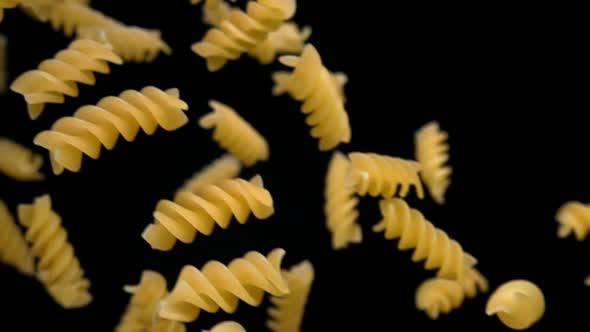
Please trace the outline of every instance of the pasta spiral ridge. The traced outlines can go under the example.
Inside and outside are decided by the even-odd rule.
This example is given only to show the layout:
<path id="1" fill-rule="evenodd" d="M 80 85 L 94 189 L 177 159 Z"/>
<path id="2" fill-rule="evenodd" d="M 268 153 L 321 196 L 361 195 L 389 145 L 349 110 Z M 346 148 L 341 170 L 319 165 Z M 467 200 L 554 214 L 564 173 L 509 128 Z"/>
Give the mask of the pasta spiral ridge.
<path id="1" fill-rule="evenodd" d="M 250 182 L 243 179 L 225 179 L 205 187 L 197 194 L 189 192 L 179 192 L 174 201 L 164 200 L 159 201 L 153 214 L 155 220 L 153 224 L 148 225 L 141 235 L 150 245 L 154 249 L 165 251 L 171 250 L 177 239 L 185 243 L 192 243 L 199 232 L 205 235 L 211 235 L 215 225 L 219 225 L 223 230 L 228 227 L 233 215 L 240 224 L 244 224 L 248 219 L 251 212 L 257 219 L 265 219 L 271 216 L 274 212 L 272 195 L 264 188 L 261 176 L 255 176 Z"/>
<path id="2" fill-rule="evenodd" d="M 496 314 L 501 321 L 507 326 L 516 330 L 523 330 L 528 328 L 536 322 L 543 316 L 545 309 L 545 301 L 544 296 L 540 288 L 532 282 L 525 280 L 513 280 L 503 284 L 496 289 L 489 298 L 485 310 L 487 315 L 492 315 Z"/>
<path id="3" fill-rule="evenodd" d="M 444 204 L 445 200 L 445 194 L 451 182 L 450 177 L 453 168 L 445 165 L 449 158 L 449 146 L 446 142 L 449 133 L 440 130 L 439 124 L 434 121 L 425 125 L 417 131 L 415 137 L 416 159 L 421 165 L 421 174 L 425 184 L 432 198 L 439 204 Z"/>
<path id="4" fill-rule="evenodd" d="M 266 291 L 275 296 L 282 296 L 289 293 L 289 288 L 281 273 L 281 263 L 286 251 L 282 249 L 274 249 L 266 257 L 255 251 L 248 252 L 243 257 L 232 260 L 227 266 L 217 261 L 209 261 L 200 270 L 192 266 L 186 266 L 182 269 L 175 286 L 171 292 L 161 303 L 159 314 L 164 318 L 178 321 L 187 322 L 196 320 L 202 310 L 212 313 L 222 310 L 229 313 L 234 313 L 240 300 L 252 306 L 259 306 Z"/>
<path id="5" fill-rule="evenodd" d="M 18 215 L 20 223 L 27 228 L 25 239 L 32 244 L 31 251 L 39 260 L 37 267 L 39 280 L 44 284 L 49 293 L 58 304 L 67 309 L 83 307 L 87 305 L 92 301 L 92 297 L 88 290 L 90 286 L 89 280 L 83 277 L 84 271 L 75 255 L 73 246 L 67 241 L 67 233 L 61 224 L 61 217 L 51 209 L 50 195 L 39 196 L 32 204 L 22 204 L 18 206 Z"/>
<path id="6" fill-rule="evenodd" d="M 183 191 L 187 191 L 193 193 L 198 193 L 203 188 L 210 184 L 214 184 L 221 180 L 233 178 L 239 174 L 241 170 L 241 162 L 230 154 L 225 154 L 194 174 L 191 178 L 187 180 L 177 192 L 177 194 Z"/>
<path id="7" fill-rule="evenodd" d="M 94 159 L 99 159 L 102 144 L 108 150 L 113 149 L 120 134 L 127 141 L 133 141 L 140 128 L 148 135 L 152 135 L 159 126 L 168 131 L 176 130 L 186 124 L 188 119 L 184 112 L 188 109 L 188 105 L 179 98 L 179 92 L 176 88 L 164 91 L 152 86 L 148 86 L 140 90 L 126 90 L 116 97 L 112 96 L 104 97 L 95 105 L 88 105 L 80 107 L 73 116 L 61 118 L 54 123 L 50 130 L 43 131 L 35 137 L 34 143 L 49 150 L 52 167 L 55 174 L 60 174 L 66 169 L 73 172 L 79 172 L 84 154 Z"/>
<path id="8" fill-rule="evenodd" d="M 248 51 L 249 55 L 255 58 L 262 64 L 269 64 L 274 61 L 278 54 L 287 54 L 285 53 L 298 54 L 303 50 L 305 43 L 312 33 L 311 27 L 307 26 L 300 29 L 295 22 L 285 22 L 275 31 L 268 34 L 265 40 Z"/>
<path id="9" fill-rule="evenodd" d="M 206 332 L 246 332 L 245 328 L 241 325 L 238 323 L 234 321 L 225 321 L 217 324 L 208 331 Z"/>
<path id="10" fill-rule="evenodd" d="M 15 222 L 14 218 L 7 207 L 4 202 L 0 199 L 0 262 L 11 266 L 15 268 L 21 273 L 28 276 L 33 276 L 35 271 L 34 266 L 34 259 L 30 249 L 21 231 Z"/>
<path id="11" fill-rule="evenodd" d="M 561 238 L 564 238 L 573 233 L 578 241 L 581 241 L 585 239 L 590 231 L 590 206 L 577 201 L 570 201 L 561 206 L 557 212 L 556 219 L 559 224 L 557 235 Z"/>
<path id="12" fill-rule="evenodd" d="M 110 44 L 101 43 L 88 39 L 76 39 L 67 48 L 59 52 L 51 59 L 46 60 L 40 63 L 37 69 L 28 71 L 17 77 L 11 85 L 11 90 L 24 96 L 31 119 L 37 119 L 42 113 L 46 103 L 63 103 L 66 96 L 77 97 L 79 93 L 77 83 L 89 85 L 94 85 L 96 81 L 93 72 L 106 74 L 110 72 L 108 63 L 121 64 L 123 60 L 114 53 Z"/>
<path id="13" fill-rule="evenodd" d="M 19 144 L 7 138 L 0 137 L 0 173 L 3 173 L 14 179 L 21 181 L 39 181 L 44 179 L 44 175 L 39 171 L 43 164 L 43 157 L 33 152 L 26 147 Z"/>

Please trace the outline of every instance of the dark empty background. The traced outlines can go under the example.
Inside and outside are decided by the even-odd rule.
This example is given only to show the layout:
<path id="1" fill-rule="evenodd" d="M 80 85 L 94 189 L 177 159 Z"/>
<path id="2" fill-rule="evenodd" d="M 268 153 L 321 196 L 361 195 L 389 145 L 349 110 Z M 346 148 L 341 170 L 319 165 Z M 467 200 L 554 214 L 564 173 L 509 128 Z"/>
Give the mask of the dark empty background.
<path id="1" fill-rule="evenodd" d="M 207 72 L 204 61 L 190 51 L 190 44 L 201 39 L 207 28 L 201 21 L 201 8 L 187 1 L 93 1 L 92 6 L 128 24 L 158 28 L 175 53 L 158 57 L 154 63 L 113 66 L 111 75 L 98 75 L 96 86 L 80 86 L 80 98 L 66 98 L 65 104 L 49 104 L 39 120 L 29 121 L 22 96 L 9 92 L 0 97 L 0 134 L 32 147 L 32 138 L 60 117 L 72 114 L 80 105 L 96 103 L 101 97 L 152 84 L 161 88 L 178 87 L 189 108 L 190 123 L 176 132 L 157 131 L 152 137 L 141 133 L 133 143 L 121 139 L 113 151 L 103 150 L 98 162 L 85 157 L 81 172 L 53 176 L 46 159 L 44 183 L 21 183 L 0 176 L 0 195 L 15 212 L 17 203 L 28 203 L 41 194 L 50 193 L 88 278 L 92 281 L 93 304 L 83 309 L 66 311 L 53 302 L 39 283 L 0 265 L 2 331 L 33 331 L 43 329 L 69 331 L 109 331 L 116 325 L 129 298 L 121 286 L 137 283 L 144 268 L 163 272 L 171 288 L 183 264 L 202 265 L 213 258 L 226 263 L 252 249 L 266 253 L 277 246 L 287 249 L 286 267 L 308 258 L 314 263 L 316 275 L 302 330 L 307 331 L 455 330 L 464 327 L 470 330 L 508 331 L 497 318 L 484 315 L 487 294 L 465 302 L 462 307 L 434 322 L 413 307 L 415 286 L 433 274 L 410 260 L 411 252 L 396 251 L 397 241 L 389 241 L 369 230 L 380 218 L 376 198 L 362 198 L 360 222 L 365 230 L 363 243 L 342 251 L 332 251 L 323 213 L 324 175 L 331 153 L 319 152 L 297 103 L 288 97 L 272 97 L 270 74 L 282 65 L 262 66 L 246 56 L 215 73 Z M 492 289 L 506 281 L 523 277 L 536 283 L 544 292 L 547 305 L 545 316 L 531 331 L 571 330 L 587 321 L 587 305 L 590 292 L 582 283 L 590 268 L 585 255 L 588 244 L 556 239 L 555 211 L 567 200 L 590 201 L 590 181 L 586 159 L 587 124 L 581 110 L 587 111 L 587 103 L 577 103 L 583 89 L 576 82 L 576 46 L 587 40 L 571 38 L 577 24 L 554 8 L 433 7 L 429 5 L 378 7 L 376 2 L 299 0 L 296 22 L 314 27 L 310 41 L 319 49 L 327 68 L 348 73 L 347 105 L 352 127 L 352 143 L 339 147 L 343 152 L 361 151 L 413 158 L 413 132 L 428 121 L 437 120 L 450 135 L 452 182 L 445 206 L 438 206 L 428 197 L 420 202 L 411 194 L 408 202 L 480 260 L 478 267 L 489 279 Z M 170 197 L 186 178 L 222 154 L 209 132 L 198 128 L 197 119 L 209 111 L 207 100 L 217 99 L 234 107 L 270 141 L 271 159 L 241 173 L 246 178 L 260 172 L 275 201 L 276 214 L 265 222 L 252 219 L 244 226 L 234 222 L 226 232 L 217 228 L 211 237 L 199 236 L 192 245 L 178 244 L 172 252 L 154 252 L 140 236 L 158 200 Z M 9 81 L 67 46 L 70 39 L 14 9 L 6 11 L 0 31 L 7 36 Z M 239 321 L 250 331 L 264 331 L 266 302 L 258 309 L 241 303 L 236 314 L 203 314 L 197 322 L 188 325 L 189 331 L 197 331 L 229 318 Z M 33 148 L 47 157 L 45 150 Z"/>

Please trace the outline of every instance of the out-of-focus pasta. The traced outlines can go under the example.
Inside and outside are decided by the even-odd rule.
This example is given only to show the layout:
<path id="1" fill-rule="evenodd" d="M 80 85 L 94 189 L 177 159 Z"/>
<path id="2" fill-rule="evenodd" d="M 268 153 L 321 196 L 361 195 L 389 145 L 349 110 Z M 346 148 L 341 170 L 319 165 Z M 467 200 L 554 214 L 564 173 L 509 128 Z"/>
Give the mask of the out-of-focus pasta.
<path id="1" fill-rule="evenodd" d="M 30 249 L 21 231 L 15 222 L 14 218 L 5 203 L 0 198 L 0 262 L 16 268 L 21 273 L 30 276 L 34 276 L 34 259 Z"/>
<path id="2" fill-rule="evenodd" d="M 0 137 L 0 172 L 14 179 L 21 181 L 39 181 L 44 179 L 44 175 L 39 171 L 43 164 L 43 158 L 26 147 L 21 145 L 10 139 L 4 137 Z"/>
<path id="3" fill-rule="evenodd" d="M 432 198 L 439 204 L 444 204 L 445 200 L 445 194 L 451 182 L 450 177 L 453 168 L 445 165 L 449 158 L 449 146 L 446 142 L 448 135 L 446 131 L 441 131 L 437 122 L 433 121 L 425 125 L 416 132 L 415 139 L 416 160 L 421 164 L 421 174 L 425 184 Z"/>

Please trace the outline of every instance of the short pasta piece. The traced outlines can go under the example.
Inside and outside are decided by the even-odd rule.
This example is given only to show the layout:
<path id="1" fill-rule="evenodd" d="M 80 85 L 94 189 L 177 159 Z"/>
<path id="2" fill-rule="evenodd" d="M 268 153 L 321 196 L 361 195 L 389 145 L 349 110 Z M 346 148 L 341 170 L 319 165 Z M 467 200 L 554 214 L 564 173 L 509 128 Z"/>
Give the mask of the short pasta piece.
<path id="1" fill-rule="evenodd" d="M 570 201 L 561 206 L 557 212 L 556 219 L 559 224 L 558 232 L 557 233 L 560 238 L 565 238 L 573 233 L 578 241 L 584 240 L 587 236 L 590 230 L 590 207 L 589 205 L 574 201 Z"/>
<path id="2" fill-rule="evenodd" d="M 0 172 L 14 179 L 21 181 L 35 181 L 44 180 L 44 175 L 39 171 L 43 164 L 43 158 L 26 147 L 21 145 L 10 139 L 2 137 L 0 137 Z"/>
<path id="3" fill-rule="evenodd" d="M 306 26 L 301 29 L 293 22 L 285 22 L 275 31 L 269 33 L 266 39 L 247 52 L 262 64 L 269 64 L 274 61 L 278 54 L 295 54 L 299 53 L 303 50 L 305 42 L 310 36 L 312 31 L 310 27 Z"/>
<path id="4" fill-rule="evenodd" d="M 234 321 L 225 321 L 217 324 L 209 330 L 203 332 L 246 332 L 246 330 L 243 326 L 238 323 Z"/>
<path id="5" fill-rule="evenodd" d="M 4 202 L 0 198 L 0 262 L 16 268 L 19 272 L 28 276 L 33 276 L 35 271 L 34 266 L 34 259 L 30 249 L 21 231 L 15 222 L 14 218 L 7 207 Z"/>
<path id="6" fill-rule="evenodd" d="M 425 125 L 416 132 L 415 139 L 416 159 L 421 165 L 421 174 L 425 184 L 432 198 L 439 204 L 444 204 L 445 200 L 445 194 L 451 182 L 450 177 L 453 168 L 445 165 L 449 158 L 449 146 L 446 142 L 449 133 L 440 130 L 438 123 L 434 121 Z"/>
<path id="7" fill-rule="evenodd" d="M 528 328 L 539 320 L 543 316 L 545 309 L 545 301 L 544 296 L 540 288 L 532 282 L 525 280 L 512 280 L 501 285 L 491 295 L 486 305 L 486 315 L 492 315 L 496 314 L 501 321 L 507 326 L 516 330 L 523 330 Z"/>
<path id="8" fill-rule="evenodd" d="M 239 175 L 242 166 L 239 160 L 229 154 L 227 154 L 215 160 L 204 168 L 195 173 L 191 178 L 187 180 L 177 192 L 178 193 L 185 191 L 193 193 L 197 193 L 199 192 L 208 185 L 217 183 L 221 180 L 234 178 Z"/>
<path id="9" fill-rule="evenodd" d="M 225 20 L 229 19 L 230 15 L 232 11 L 232 7 L 228 3 L 223 0 L 205 0 L 203 7 L 203 22 L 210 25 L 217 27 Z M 194 4 L 199 4 L 200 0 L 190 0 Z"/>

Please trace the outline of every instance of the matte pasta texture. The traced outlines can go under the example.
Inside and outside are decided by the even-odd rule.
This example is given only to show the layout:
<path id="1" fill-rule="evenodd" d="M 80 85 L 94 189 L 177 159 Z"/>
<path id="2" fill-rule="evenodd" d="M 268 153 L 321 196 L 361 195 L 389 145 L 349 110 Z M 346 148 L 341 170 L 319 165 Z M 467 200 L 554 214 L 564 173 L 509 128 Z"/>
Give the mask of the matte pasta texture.
<path id="1" fill-rule="evenodd" d="M 217 27 L 225 20 L 229 19 L 230 15 L 232 11 L 232 7 L 228 3 L 223 0 L 205 0 L 203 7 L 203 22 L 210 25 Z M 193 4 L 197 4 L 201 1 L 190 0 Z"/>
<path id="2" fill-rule="evenodd" d="M 449 158 L 449 146 L 446 142 L 449 133 L 440 130 L 438 123 L 433 121 L 427 124 L 418 130 L 415 136 L 416 159 L 421 165 L 421 174 L 425 184 L 432 198 L 439 204 L 444 204 L 445 200 L 445 194 L 451 182 L 450 177 L 453 168 L 445 165 Z"/>
<path id="3" fill-rule="evenodd" d="M 239 160 L 229 154 L 227 154 L 215 160 L 204 168 L 196 173 L 184 183 L 177 193 L 185 191 L 193 193 L 198 193 L 204 188 L 211 184 L 215 184 L 221 180 L 234 178 L 239 175 L 242 166 Z"/>
<path id="4" fill-rule="evenodd" d="M 590 229 L 590 206 L 580 202 L 572 201 L 566 203 L 559 208 L 556 215 L 556 219 L 559 224 L 557 235 L 561 238 L 565 238 L 573 233 L 578 241 L 584 240 L 587 236 Z"/>
<path id="5" fill-rule="evenodd" d="M 265 219 L 271 216 L 274 212 L 272 195 L 263 186 L 261 176 L 255 176 L 250 182 L 243 179 L 224 179 L 214 184 L 210 184 L 204 187 L 196 194 L 189 192 L 181 192 L 176 195 L 174 201 L 166 200 L 159 201 L 153 214 L 155 220 L 153 224 L 148 225 L 141 235 L 150 245 L 154 249 L 166 251 L 171 250 L 176 243 L 177 239 L 185 243 L 192 243 L 199 232 L 205 235 L 211 235 L 215 225 L 219 225 L 223 230 L 228 227 L 233 215 L 240 224 L 245 224 L 251 212 L 259 219 Z"/>
<path id="6" fill-rule="evenodd" d="M 307 301 L 311 288 L 314 277 L 314 269 L 312 263 L 306 260 L 293 267 L 288 271 L 284 271 L 283 274 L 291 293 L 281 297 L 274 296 L 269 299 L 273 305 L 268 311 L 269 317 L 266 324 L 270 331 L 277 332 L 299 332 L 301 328 Z"/>
<path id="7" fill-rule="evenodd" d="M 192 266 L 186 266 L 182 269 L 175 286 L 168 297 L 161 302 L 160 316 L 167 319 L 185 322 L 190 322 L 196 320 L 202 310 L 212 313 L 222 310 L 229 313 L 234 313 L 240 300 L 245 302 L 252 306 L 260 306 L 265 292 L 275 296 L 283 296 L 289 293 L 289 288 L 286 281 L 281 274 L 281 264 L 285 251 L 281 249 L 274 249 L 266 257 L 255 251 L 250 251 L 243 257 L 232 260 L 227 266 L 217 261 L 209 261 L 200 270 Z"/>
<path id="8" fill-rule="evenodd" d="M 324 66 L 317 50 L 309 43 L 304 49 L 301 56 L 282 56 L 279 60 L 284 64 L 293 68 L 292 73 L 278 72 L 273 75 L 274 83 L 273 94 L 277 95 L 287 92 L 296 100 L 303 102 L 300 112 L 307 114 L 306 123 L 312 127 L 311 136 L 319 140 L 319 150 L 324 151 L 331 150 L 340 144 L 350 142 L 351 136 L 351 130 L 348 115 L 344 107 L 344 100 L 341 90 L 332 75 Z"/>
<path id="9" fill-rule="evenodd" d="M 541 289 L 532 282 L 525 280 L 513 280 L 503 284 L 494 291 L 488 300 L 486 307 L 486 315 L 492 315 L 496 314 L 501 321 L 507 326 L 516 330 L 523 330 L 528 328 L 538 321 L 543 315 L 545 310 L 545 300 Z"/>
<path id="10" fill-rule="evenodd" d="M 116 97 L 112 96 L 104 97 L 95 105 L 88 105 L 80 107 L 73 116 L 61 118 L 54 123 L 50 130 L 43 131 L 35 137 L 34 143 L 49 150 L 52 168 L 55 174 L 60 174 L 66 169 L 73 172 L 79 172 L 84 154 L 94 159 L 98 159 L 100 155 L 101 145 L 109 150 L 113 149 L 120 134 L 126 141 L 133 141 L 141 128 L 147 135 L 152 135 L 159 126 L 168 131 L 176 130 L 187 123 L 188 119 L 184 112 L 188 109 L 188 105 L 179 98 L 179 92 L 176 88 L 164 91 L 152 86 L 148 86 L 140 90 L 126 90 Z"/>
<path id="11" fill-rule="evenodd" d="M 84 273 L 77 258 L 74 253 L 74 249 L 67 239 L 67 233 L 61 224 L 61 217 L 51 209 L 51 200 L 49 195 L 38 196 L 32 204 L 22 204 L 18 206 L 18 215 L 21 225 L 27 228 L 25 239 L 32 244 L 31 248 L 33 255 L 39 259 L 37 267 L 39 279 L 56 302 L 66 309 L 84 307 L 92 301 L 92 297 L 89 292 L 90 282 L 84 277 Z"/>
<path id="12" fill-rule="evenodd" d="M 16 224 L 12 215 L 4 202 L 0 198 L 0 262 L 16 268 L 21 273 L 30 276 L 34 276 L 34 261 L 33 256 L 25 239 L 20 229 Z"/>
<path id="13" fill-rule="evenodd" d="M 108 63 L 122 64 L 122 60 L 114 53 L 110 44 L 102 43 L 87 39 L 79 39 L 74 41 L 65 49 L 59 52 L 51 59 L 46 60 L 40 63 L 37 69 L 28 71 L 17 77 L 10 87 L 12 91 L 23 95 L 27 104 L 30 119 L 37 119 L 42 113 L 46 103 L 63 103 L 66 96 L 77 97 L 79 93 L 77 83 L 93 85 L 97 82 L 93 72 L 106 74 L 110 72 Z"/>
<path id="14" fill-rule="evenodd" d="M 0 137 L 0 172 L 16 180 L 23 181 L 35 181 L 44 180 L 44 175 L 39 171 L 43 164 L 43 157 L 34 153 L 26 147 L 19 144 L 7 138 Z"/>
<path id="15" fill-rule="evenodd" d="M 247 52 L 262 64 L 269 64 L 274 61 L 278 54 L 298 54 L 303 50 L 305 42 L 311 36 L 311 28 L 307 26 L 300 29 L 295 22 L 285 22 L 275 31 L 269 33 L 265 40 Z"/>
<path id="16" fill-rule="evenodd" d="M 246 166 L 252 166 L 259 161 L 264 161 L 269 159 L 269 148 L 266 139 L 234 110 L 228 106 L 219 102 L 212 100 L 209 104 L 213 111 L 202 117 L 199 121 L 199 125 L 203 128 L 208 129 L 213 128 L 213 139 L 223 148 L 235 156 Z"/>
<path id="17" fill-rule="evenodd" d="M 234 321 L 225 321 L 220 323 L 219 323 L 212 327 L 208 332 L 246 332 L 246 330 L 243 326 L 238 323 Z"/>

